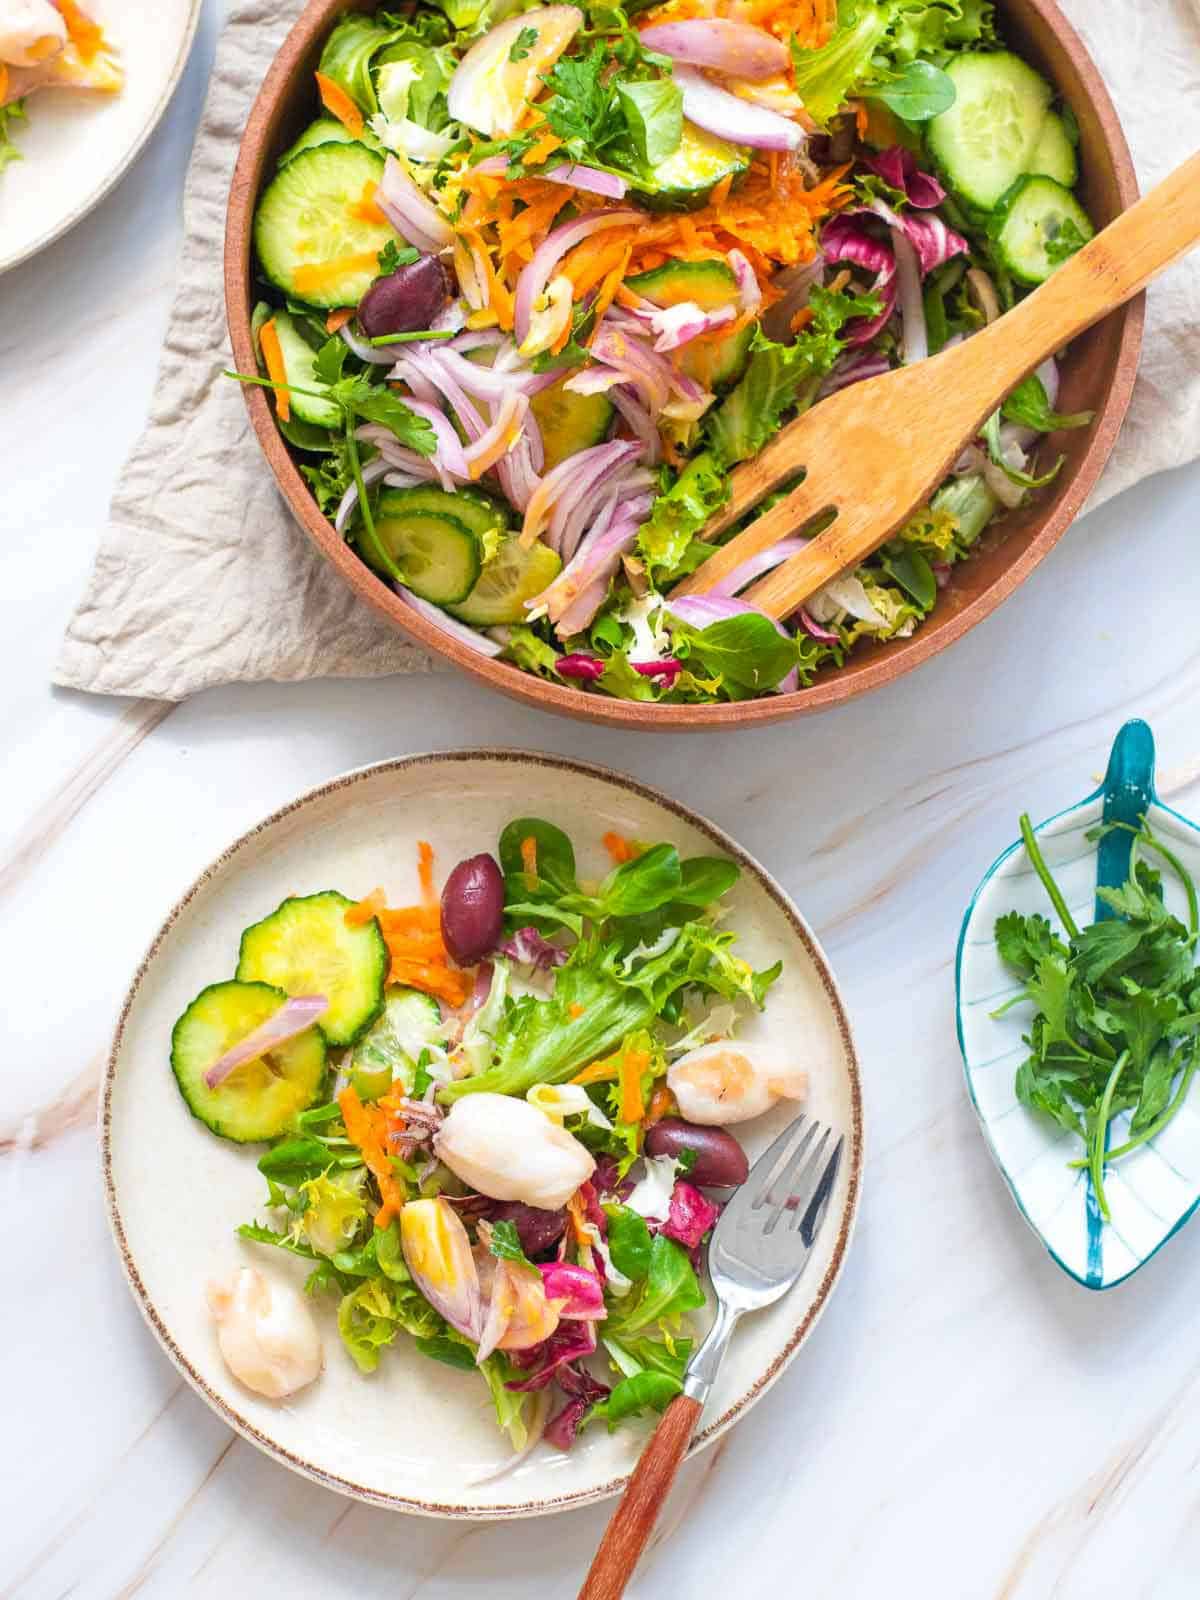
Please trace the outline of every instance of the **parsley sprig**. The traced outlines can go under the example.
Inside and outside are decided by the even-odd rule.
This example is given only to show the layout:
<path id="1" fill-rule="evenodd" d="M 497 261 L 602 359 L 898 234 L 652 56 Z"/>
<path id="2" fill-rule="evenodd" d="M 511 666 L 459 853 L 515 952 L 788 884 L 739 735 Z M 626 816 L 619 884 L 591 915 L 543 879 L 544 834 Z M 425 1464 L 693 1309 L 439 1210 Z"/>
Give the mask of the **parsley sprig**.
<path id="1" fill-rule="evenodd" d="M 1115 822 L 1089 832 L 1093 841 L 1120 829 L 1132 834 L 1128 881 L 1116 889 L 1100 888 L 1096 895 L 1114 915 L 1080 929 L 1048 867 L 1027 815 L 1021 817 L 1021 832 L 1029 860 L 1043 885 L 1067 938 L 1059 938 L 1045 917 L 1010 912 L 996 920 L 995 937 L 1000 958 L 1026 981 L 1024 989 L 993 1015 L 1030 1002 L 1036 1010 L 1026 1041 L 1031 1053 L 1016 1071 L 1016 1094 L 1023 1105 L 1046 1115 L 1084 1140 L 1086 1154 L 1071 1164 L 1090 1171 L 1101 1216 L 1111 1218 L 1104 1183 L 1105 1168 L 1157 1136 L 1181 1109 L 1200 1062 L 1200 975 L 1195 964 L 1200 925 L 1200 895 L 1183 864 L 1143 820 L 1139 829 Z M 1164 904 L 1161 872 L 1141 856 L 1152 853 L 1181 883 L 1187 900 L 1186 926 Z M 1131 1110 L 1129 1135 L 1116 1149 L 1106 1149 L 1112 1118 Z"/>

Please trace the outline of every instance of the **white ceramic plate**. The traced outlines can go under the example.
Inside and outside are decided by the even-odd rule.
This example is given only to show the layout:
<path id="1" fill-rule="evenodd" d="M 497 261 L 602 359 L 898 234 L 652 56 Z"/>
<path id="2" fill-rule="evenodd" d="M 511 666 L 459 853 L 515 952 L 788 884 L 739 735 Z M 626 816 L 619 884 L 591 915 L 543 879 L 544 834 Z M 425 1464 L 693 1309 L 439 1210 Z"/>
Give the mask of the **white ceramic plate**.
<path id="1" fill-rule="evenodd" d="M 10 163 L 0 175 L 0 272 L 13 267 L 62 235 L 92 209 L 123 176 L 160 120 L 181 77 L 199 19 L 201 0 L 94 0 L 91 9 L 119 51 L 126 74 L 122 91 L 115 96 L 60 90 L 38 91 L 27 102 L 27 120 L 14 125 L 13 136 L 24 158 Z"/>
<path id="2" fill-rule="evenodd" d="M 786 1366 L 824 1306 L 845 1257 L 859 1190 L 862 1159 L 861 1093 L 846 1014 L 823 954 L 808 927 L 779 887 L 726 836 L 686 808 L 613 773 L 545 755 L 480 751 L 412 757 L 353 772 L 307 794 L 243 837 L 209 868 L 170 914 L 134 980 L 118 1024 L 102 1098 L 101 1133 L 106 1191 L 116 1241 L 138 1305 L 170 1356 L 201 1395 L 237 1430 L 277 1459 L 332 1488 L 390 1507 L 442 1516 L 527 1516 L 576 1506 L 619 1491 L 644 1439 L 639 1429 L 589 1430 L 569 1455 L 544 1446 L 499 1482 L 479 1483 L 504 1464 L 508 1451 L 478 1380 L 423 1358 L 401 1337 L 368 1379 L 356 1370 L 338 1340 L 331 1301 L 319 1314 L 327 1356 L 323 1376 L 289 1403 L 272 1403 L 239 1387 L 222 1363 L 204 1300 L 205 1280 L 250 1261 L 303 1280 L 305 1263 L 235 1237 L 235 1227 L 260 1213 L 265 1184 L 255 1168 L 256 1153 L 212 1138 L 188 1115 L 167 1064 L 171 1025 L 197 991 L 233 972 L 241 930 L 286 897 L 334 887 L 358 896 L 382 883 L 394 904 L 417 898 L 416 845 L 424 837 L 435 849 L 440 875 L 465 856 L 493 848 L 503 825 L 517 815 L 543 815 L 571 833 L 583 876 L 606 871 L 602 833 L 675 842 L 685 853 L 720 852 L 738 861 L 744 873 L 729 898 L 740 950 L 757 968 L 783 958 L 784 974 L 771 991 L 766 1015 L 747 1027 L 795 1045 L 812 1073 L 811 1111 L 847 1134 L 847 1153 L 816 1249 L 796 1287 L 770 1310 L 742 1322 L 692 1448 L 700 1449 L 745 1411 Z M 752 1157 L 765 1148 L 791 1113 L 784 1109 L 741 1130 Z"/>

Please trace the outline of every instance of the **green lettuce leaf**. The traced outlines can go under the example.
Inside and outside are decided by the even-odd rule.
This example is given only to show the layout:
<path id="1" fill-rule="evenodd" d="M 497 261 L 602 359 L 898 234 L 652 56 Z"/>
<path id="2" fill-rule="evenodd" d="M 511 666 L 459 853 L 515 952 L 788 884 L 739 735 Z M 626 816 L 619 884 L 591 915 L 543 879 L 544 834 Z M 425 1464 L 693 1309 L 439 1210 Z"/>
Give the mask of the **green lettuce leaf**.
<path id="1" fill-rule="evenodd" d="M 689 462 L 674 484 L 654 501 L 648 518 L 639 531 L 637 544 L 638 552 L 656 583 L 664 584 L 684 575 L 684 562 L 694 538 L 729 498 L 730 490 L 726 473 L 711 453 L 703 452 Z"/>

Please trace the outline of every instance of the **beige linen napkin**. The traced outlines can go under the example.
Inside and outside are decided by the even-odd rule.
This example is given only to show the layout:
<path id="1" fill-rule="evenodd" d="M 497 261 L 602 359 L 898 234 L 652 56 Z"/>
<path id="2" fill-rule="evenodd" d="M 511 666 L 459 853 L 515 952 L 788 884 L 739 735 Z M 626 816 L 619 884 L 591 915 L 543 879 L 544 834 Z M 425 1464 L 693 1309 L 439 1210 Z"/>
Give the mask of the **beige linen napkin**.
<path id="1" fill-rule="evenodd" d="M 90 580 L 65 637 L 53 681 L 89 691 L 177 700 L 206 687 L 234 681 L 291 680 L 320 676 L 369 676 L 430 670 L 429 657 L 372 614 L 315 552 L 278 497 L 249 425 L 238 386 L 220 374 L 230 364 L 221 287 L 221 258 L 226 197 L 237 148 L 253 96 L 303 0 L 232 0 L 185 190 L 185 237 L 178 284 L 148 423 L 121 476 Z M 1145 188 L 1200 147 L 1200 22 L 1192 0 L 1059 0 L 1091 49 L 1112 90 Z M 1200 455 L 1200 261 L 1200 254 L 1175 267 L 1150 293 L 1145 352 L 1129 419 L 1092 506 L 1147 476 Z"/>

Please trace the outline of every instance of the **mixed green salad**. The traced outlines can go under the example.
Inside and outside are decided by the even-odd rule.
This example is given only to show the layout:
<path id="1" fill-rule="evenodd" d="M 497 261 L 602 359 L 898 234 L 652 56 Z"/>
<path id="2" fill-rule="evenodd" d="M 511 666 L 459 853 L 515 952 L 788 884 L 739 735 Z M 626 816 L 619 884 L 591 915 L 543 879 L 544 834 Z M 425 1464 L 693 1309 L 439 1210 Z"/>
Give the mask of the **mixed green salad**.
<path id="1" fill-rule="evenodd" d="M 175 1024 L 170 1061 L 185 1104 L 218 1137 L 268 1147 L 257 1163 L 267 1185 L 263 1214 L 238 1229 L 243 1239 L 308 1261 L 307 1295 L 333 1300 L 344 1350 L 368 1374 L 401 1336 L 429 1359 L 479 1374 L 518 1453 L 542 1439 L 567 1450 L 581 1429 L 662 1408 L 678 1391 L 692 1344 L 687 1315 L 706 1303 L 697 1272 L 701 1245 L 719 1214 L 711 1195 L 745 1180 L 748 1159 L 725 1125 L 806 1093 L 805 1073 L 761 1044 L 732 1042 L 739 1017 L 762 1008 L 781 967 L 756 971 L 738 955 L 725 899 L 740 874 L 733 862 L 605 835 L 615 866 L 601 881 L 580 880 L 571 839 L 550 821 L 520 817 L 503 829 L 496 850 L 460 861 L 437 893 L 432 850 L 421 845 L 419 904 L 389 908 L 382 889 L 356 901 L 332 890 L 291 898 L 243 933 L 235 977 L 203 989 Z M 320 1337 L 296 1293 L 243 1267 L 236 1288 L 210 1292 L 226 1362 L 244 1383 L 278 1399 L 318 1376 Z"/>
<path id="2" fill-rule="evenodd" d="M 1004 44 L 991 0 L 674 0 L 661 4 L 524 5 L 507 0 L 439 0 L 439 6 L 345 16 L 327 38 L 315 79 L 322 112 L 284 153 L 258 200 L 253 237 L 264 296 L 253 317 L 262 383 L 274 389 L 279 424 L 320 506 L 367 563 L 417 611 L 477 651 L 597 694 L 676 703 L 732 700 L 798 689 L 861 642 L 909 636 L 990 522 L 1055 477 L 1032 463 L 1041 436 L 1091 419 L 1057 414 L 1058 366 L 1052 359 L 1011 394 L 930 501 L 868 562 L 828 584 L 782 624 L 758 610 L 742 591 L 799 547 L 801 529 L 700 595 L 671 595 L 712 553 L 704 528 L 728 500 L 730 471 L 756 456 L 784 423 L 832 392 L 970 338 L 1083 244 L 1094 230 L 1077 197 L 1077 127 L 1050 83 Z"/>

